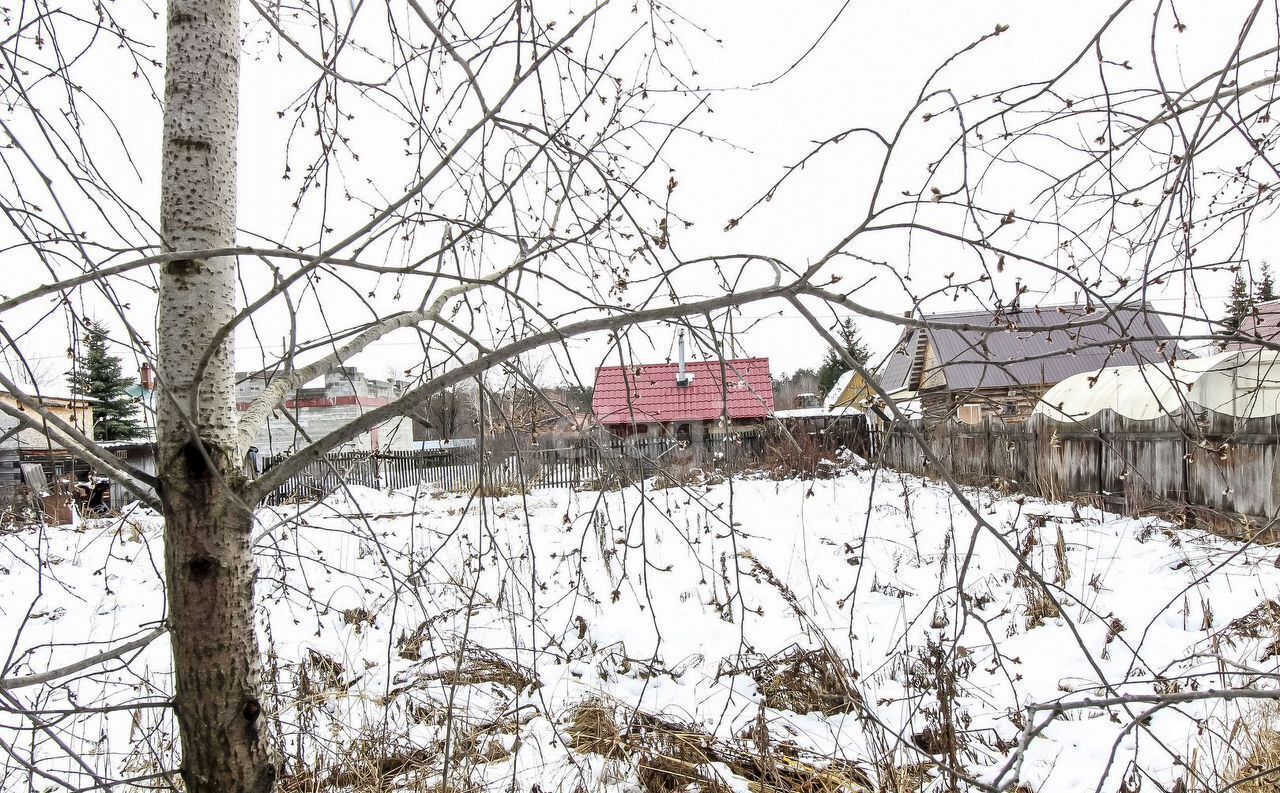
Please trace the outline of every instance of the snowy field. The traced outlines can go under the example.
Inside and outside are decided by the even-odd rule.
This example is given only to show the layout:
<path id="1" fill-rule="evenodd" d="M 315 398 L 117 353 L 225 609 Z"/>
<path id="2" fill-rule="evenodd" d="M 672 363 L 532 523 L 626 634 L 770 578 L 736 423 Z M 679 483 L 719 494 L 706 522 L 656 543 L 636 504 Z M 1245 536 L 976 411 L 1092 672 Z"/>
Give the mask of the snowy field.
<path id="1" fill-rule="evenodd" d="M 595 791 L 666 790 L 964 790 L 995 782 L 1038 792 L 1214 789 L 1240 776 L 1268 707 L 1265 699 L 1204 697 L 1222 687 L 1270 688 L 1280 646 L 1280 557 L 1270 548 L 1250 547 L 1161 523 L 974 491 L 979 521 L 943 486 L 912 477 L 866 470 L 815 482 L 748 479 L 699 487 L 592 492 L 548 490 L 496 500 L 352 488 L 317 505 L 261 510 L 257 536 L 263 649 L 287 789 Z M 137 510 L 122 520 L 18 531 L 0 536 L 0 636 L 10 640 L 6 679 L 62 666 L 146 633 L 164 619 L 161 521 Z M 57 790 L 161 773 L 175 766 L 175 725 L 162 703 L 169 689 L 167 644 L 163 636 L 137 652 L 68 680 L 4 692 L 2 790 Z M 1118 705 L 1068 708 L 1059 714 L 1027 706 L 1102 698 Z"/>

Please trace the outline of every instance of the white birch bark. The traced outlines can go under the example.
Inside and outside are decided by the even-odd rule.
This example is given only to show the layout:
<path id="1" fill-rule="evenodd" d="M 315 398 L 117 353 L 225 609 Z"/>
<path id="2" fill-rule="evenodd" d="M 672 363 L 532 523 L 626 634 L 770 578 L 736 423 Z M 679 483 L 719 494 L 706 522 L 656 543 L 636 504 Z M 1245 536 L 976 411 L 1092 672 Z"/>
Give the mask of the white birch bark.
<path id="1" fill-rule="evenodd" d="M 266 792 L 274 786 L 275 769 L 259 697 L 260 670 L 253 611 L 254 567 L 250 543 L 251 511 L 241 497 L 245 480 L 236 451 L 237 412 L 234 397 L 233 335 L 221 340 L 202 373 L 198 366 L 219 331 L 234 316 L 236 260 L 233 256 L 195 257 L 170 260 L 161 266 L 157 353 L 161 392 L 157 400 L 160 494 L 166 518 L 166 572 L 175 676 L 175 705 L 183 746 L 182 774 L 188 792 Z M 229 248 L 235 241 L 239 52 L 238 3 L 234 0 L 173 0 L 169 3 L 162 178 L 161 228 L 167 250 L 179 252 Z"/>

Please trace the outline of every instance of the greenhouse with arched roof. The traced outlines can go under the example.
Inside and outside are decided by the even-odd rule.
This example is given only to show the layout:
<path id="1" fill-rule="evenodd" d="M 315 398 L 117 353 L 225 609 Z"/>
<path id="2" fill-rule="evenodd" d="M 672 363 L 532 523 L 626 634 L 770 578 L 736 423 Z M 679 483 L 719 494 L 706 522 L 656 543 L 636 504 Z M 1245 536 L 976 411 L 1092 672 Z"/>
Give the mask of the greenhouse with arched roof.
<path id="1" fill-rule="evenodd" d="M 1255 348 L 1228 351 L 1211 356 L 1134 366 L 1109 367 L 1068 377 L 1048 389 L 1033 412 L 1059 422 L 1077 422 L 1108 409 L 1129 419 L 1152 419 L 1186 410 L 1209 411 L 1241 418 L 1260 418 L 1280 414 L 1280 351 Z"/>

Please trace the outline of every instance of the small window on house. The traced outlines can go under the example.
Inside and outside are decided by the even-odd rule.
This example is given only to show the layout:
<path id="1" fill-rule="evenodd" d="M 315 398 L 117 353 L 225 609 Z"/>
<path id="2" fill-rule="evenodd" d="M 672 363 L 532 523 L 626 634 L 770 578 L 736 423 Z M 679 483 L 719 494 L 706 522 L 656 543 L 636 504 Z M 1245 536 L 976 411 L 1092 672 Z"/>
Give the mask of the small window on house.
<path id="1" fill-rule="evenodd" d="M 957 409 L 957 418 L 960 422 L 968 424 L 977 424 L 981 422 L 983 414 L 982 406 L 973 404 L 962 404 Z"/>
<path id="2" fill-rule="evenodd" d="M 689 424 L 680 424 L 676 430 L 676 441 L 683 444 L 688 444 L 690 441 L 690 436 L 691 432 Z"/>

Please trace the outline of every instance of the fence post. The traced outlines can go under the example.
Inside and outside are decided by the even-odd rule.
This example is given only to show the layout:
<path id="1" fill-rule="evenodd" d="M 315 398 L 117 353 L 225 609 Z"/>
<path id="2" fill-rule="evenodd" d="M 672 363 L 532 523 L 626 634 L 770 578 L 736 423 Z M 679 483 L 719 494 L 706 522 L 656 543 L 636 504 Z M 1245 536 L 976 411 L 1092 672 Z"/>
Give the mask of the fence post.
<path id="1" fill-rule="evenodd" d="M 1094 437 L 1097 445 L 1096 459 L 1097 471 L 1097 483 L 1096 487 L 1100 508 L 1106 510 L 1105 469 L 1106 457 L 1105 426 L 1108 410 L 1103 410 L 1098 415 L 1097 429 Z"/>
<path id="2" fill-rule="evenodd" d="M 1028 476 L 1030 480 L 1027 484 L 1028 492 L 1033 495 L 1041 495 L 1041 475 L 1040 468 L 1041 464 L 1040 427 L 1041 422 L 1034 413 L 1028 418 L 1026 425 L 1028 444 L 1026 452 L 1028 456 L 1027 466 Z"/>

